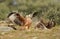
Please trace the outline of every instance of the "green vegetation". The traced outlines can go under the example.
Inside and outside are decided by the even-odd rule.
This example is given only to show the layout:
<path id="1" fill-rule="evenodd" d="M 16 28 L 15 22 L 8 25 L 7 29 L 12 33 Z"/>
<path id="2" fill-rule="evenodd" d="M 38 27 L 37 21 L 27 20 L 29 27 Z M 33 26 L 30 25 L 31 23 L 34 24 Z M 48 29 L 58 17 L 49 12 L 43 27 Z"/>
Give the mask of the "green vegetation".
<path id="1" fill-rule="evenodd" d="M 38 12 L 36 16 L 39 18 L 42 16 L 45 18 L 51 19 L 51 18 L 55 19 L 55 21 L 59 24 L 60 24 L 59 20 L 60 22 L 60 2 L 59 4 L 60 1 L 58 0 L 16 0 L 16 3 L 18 4 L 14 5 L 13 4 L 13 0 L 5 0 L 1 2 L 0 3 L 0 20 L 4 20 L 9 12 L 12 11 L 17 10 L 15 11 L 24 12 L 23 14 L 25 15 L 31 13 L 35 11 Z"/>
<path id="2" fill-rule="evenodd" d="M 0 39 L 60 39 L 60 25 L 59 26 L 57 25 L 51 29 L 43 30 L 41 30 L 37 29 L 37 30 L 32 27 L 35 27 L 35 24 L 33 23 L 36 23 L 39 18 L 40 20 L 40 16 L 41 17 L 48 19 L 52 19 L 51 18 L 55 20 L 57 23 L 58 24 L 60 24 L 60 4 L 60 0 L 16 0 L 16 4 L 13 3 L 13 0 L 1 0 L 3 1 L 0 0 L 0 20 L 2 20 L 6 19 L 7 15 L 12 11 L 15 11 L 24 12 L 22 13 L 25 17 L 25 15 L 35 12 L 37 12 L 36 17 L 32 20 L 34 21 L 32 24 L 31 28 L 29 30 L 31 31 L 25 30 L 20 30 L 20 26 L 14 26 L 19 30 L 15 30 L 7 32 L 1 32 L 0 30 Z M 4 23 L 3 22 L 3 24 L 4 24 Z"/>

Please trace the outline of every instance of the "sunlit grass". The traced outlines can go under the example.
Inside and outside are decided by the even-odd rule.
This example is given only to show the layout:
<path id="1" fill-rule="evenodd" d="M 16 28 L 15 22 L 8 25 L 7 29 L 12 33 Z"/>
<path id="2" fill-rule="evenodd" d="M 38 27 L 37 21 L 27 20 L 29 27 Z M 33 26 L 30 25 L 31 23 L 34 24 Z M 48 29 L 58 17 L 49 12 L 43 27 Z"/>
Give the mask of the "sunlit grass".
<path id="1" fill-rule="evenodd" d="M 30 29 L 30 31 L 26 30 L 17 30 L 6 32 L 3 34 L 3 32 L 0 32 L 0 38 L 3 39 L 59 39 L 60 37 L 60 26 L 56 26 L 56 27 L 46 30 L 41 30 L 37 29 L 39 30 L 34 29 Z"/>

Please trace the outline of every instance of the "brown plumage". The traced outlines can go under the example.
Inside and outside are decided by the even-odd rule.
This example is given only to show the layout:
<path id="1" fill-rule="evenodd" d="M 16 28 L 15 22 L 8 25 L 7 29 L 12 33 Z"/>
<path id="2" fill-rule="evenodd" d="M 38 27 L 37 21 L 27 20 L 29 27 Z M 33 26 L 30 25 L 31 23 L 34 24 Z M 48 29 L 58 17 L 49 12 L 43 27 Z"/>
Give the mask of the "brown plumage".
<path id="1" fill-rule="evenodd" d="M 45 26 L 49 29 L 53 27 L 55 27 L 56 23 L 52 18 L 47 24 L 49 25 Z"/>
<path id="2" fill-rule="evenodd" d="M 26 29 L 29 29 L 30 25 L 31 27 L 32 19 L 28 16 L 24 19 L 26 19 L 25 22 L 24 26 L 26 26 Z"/>
<path id="3" fill-rule="evenodd" d="M 11 22 L 21 26 L 23 24 L 21 20 L 20 22 L 20 18 L 21 18 L 19 14 L 20 13 L 13 12 L 9 13 L 9 15 L 7 17 Z"/>
<path id="4" fill-rule="evenodd" d="M 46 22 L 43 22 L 45 21 L 41 18 L 36 25 L 35 28 L 42 29 L 47 29 L 46 26 Z"/>
<path id="5" fill-rule="evenodd" d="M 46 22 L 43 22 L 46 20 L 41 19 L 37 24 L 35 27 L 36 28 L 47 29 L 45 28 L 50 29 L 53 27 L 55 27 L 56 23 L 53 19 L 50 20 Z"/>
<path id="6" fill-rule="evenodd" d="M 32 21 L 30 17 L 29 16 L 28 14 L 26 17 L 24 17 L 18 13 L 14 12 L 13 12 L 9 14 L 8 17 L 11 22 L 16 24 L 20 26 L 24 26 L 21 28 L 29 29 L 29 28 L 31 25 Z"/>

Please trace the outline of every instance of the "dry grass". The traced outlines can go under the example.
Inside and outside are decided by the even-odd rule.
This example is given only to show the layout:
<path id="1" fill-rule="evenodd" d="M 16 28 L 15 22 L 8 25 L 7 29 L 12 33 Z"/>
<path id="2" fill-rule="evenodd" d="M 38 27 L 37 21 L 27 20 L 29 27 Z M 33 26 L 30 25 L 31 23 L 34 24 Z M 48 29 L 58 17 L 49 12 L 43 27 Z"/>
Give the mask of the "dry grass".
<path id="1" fill-rule="evenodd" d="M 32 27 L 28 30 L 19 30 L 19 26 L 15 26 L 17 29 L 18 27 L 18 30 L 14 30 L 7 32 L 1 32 L 0 30 L 0 39 L 60 39 L 60 26 L 55 26 L 54 28 L 50 29 L 43 30 L 35 29 L 33 28 L 33 24 Z"/>
<path id="2" fill-rule="evenodd" d="M 0 32 L 0 39 L 60 39 L 60 26 L 57 26 L 49 30 L 41 30 L 31 29 L 30 27 L 30 31 L 26 30 L 16 30 L 8 32 Z"/>

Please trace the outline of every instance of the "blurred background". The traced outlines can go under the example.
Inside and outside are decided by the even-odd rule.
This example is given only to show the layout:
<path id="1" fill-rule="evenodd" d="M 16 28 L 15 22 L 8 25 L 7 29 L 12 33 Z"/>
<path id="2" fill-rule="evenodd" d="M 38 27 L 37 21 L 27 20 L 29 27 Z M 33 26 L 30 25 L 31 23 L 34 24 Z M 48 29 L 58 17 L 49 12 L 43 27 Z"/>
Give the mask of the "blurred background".
<path id="1" fill-rule="evenodd" d="M 58 23 L 56 24 L 60 24 L 60 0 L 0 0 L 0 20 L 4 20 L 7 16 L 9 12 L 13 11 L 24 12 L 21 14 L 25 15 L 35 12 L 37 12 L 36 17 L 38 19 L 40 19 L 40 17 L 43 17 L 47 19 L 53 19 Z"/>

